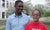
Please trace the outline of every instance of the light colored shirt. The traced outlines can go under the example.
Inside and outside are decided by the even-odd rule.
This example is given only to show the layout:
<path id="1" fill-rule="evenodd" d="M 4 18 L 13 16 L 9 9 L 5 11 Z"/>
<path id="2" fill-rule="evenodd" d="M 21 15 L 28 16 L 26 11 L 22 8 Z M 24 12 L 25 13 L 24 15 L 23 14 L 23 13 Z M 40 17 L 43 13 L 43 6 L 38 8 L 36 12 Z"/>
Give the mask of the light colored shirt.
<path id="1" fill-rule="evenodd" d="M 7 20 L 6 25 L 6 30 L 24 30 L 26 25 L 26 24 L 30 22 L 30 18 L 26 15 L 22 13 L 19 17 L 15 15 L 15 13 L 11 15 L 10 15 Z"/>

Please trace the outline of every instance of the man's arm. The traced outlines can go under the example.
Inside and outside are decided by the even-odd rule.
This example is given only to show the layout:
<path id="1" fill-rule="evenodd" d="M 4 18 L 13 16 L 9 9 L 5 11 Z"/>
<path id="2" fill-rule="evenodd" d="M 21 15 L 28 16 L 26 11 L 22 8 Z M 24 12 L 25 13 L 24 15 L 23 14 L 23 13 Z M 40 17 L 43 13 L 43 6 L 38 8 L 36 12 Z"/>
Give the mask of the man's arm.
<path id="1" fill-rule="evenodd" d="M 29 17 L 28 20 L 27 24 L 26 23 L 24 27 L 26 27 L 26 25 L 31 22 L 30 19 Z"/>
<path id="2" fill-rule="evenodd" d="M 10 18 L 8 18 L 6 24 L 6 30 L 11 30 Z"/>
<path id="3" fill-rule="evenodd" d="M 29 28 L 28 24 L 27 24 L 24 30 L 29 30 Z"/>

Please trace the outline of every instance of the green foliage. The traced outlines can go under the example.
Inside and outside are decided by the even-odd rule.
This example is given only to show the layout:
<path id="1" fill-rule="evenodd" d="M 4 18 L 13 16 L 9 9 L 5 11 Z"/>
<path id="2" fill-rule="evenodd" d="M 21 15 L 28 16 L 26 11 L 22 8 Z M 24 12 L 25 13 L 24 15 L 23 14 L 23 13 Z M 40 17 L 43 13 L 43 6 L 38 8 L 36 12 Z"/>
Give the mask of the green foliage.
<path id="1" fill-rule="evenodd" d="M 50 16 L 50 11 L 48 11 L 44 10 L 44 12 L 42 16 L 45 17 L 46 17 Z"/>
<path id="2" fill-rule="evenodd" d="M 39 4 L 37 5 L 35 5 L 35 9 L 39 9 L 41 11 L 42 17 L 45 17 L 50 16 L 50 11 L 48 11 L 44 9 L 45 7 L 43 5 Z"/>
<path id="3" fill-rule="evenodd" d="M 23 6 L 24 11 L 22 11 L 26 14 L 30 15 L 32 13 L 30 13 L 33 9 L 33 5 L 31 3 L 25 2 L 24 3 L 24 8 Z M 25 11 L 26 11 L 26 12 L 25 13 Z"/>
<path id="4" fill-rule="evenodd" d="M 50 30 L 50 25 L 46 25 L 47 30 Z"/>
<path id="5" fill-rule="evenodd" d="M 0 29 L 1 30 L 5 30 L 5 28 L 1 28 L 3 29 Z"/>
<path id="6" fill-rule="evenodd" d="M 47 16 L 50 16 L 50 11 L 47 11 Z"/>
<path id="7" fill-rule="evenodd" d="M 6 22 L 6 20 L 0 20 L 0 22 Z"/>
<path id="8" fill-rule="evenodd" d="M 11 6 L 10 6 L 6 12 L 6 17 L 7 17 L 14 13 L 15 12 L 15 8 Z"/>
<path id="9" fill-rule="evenodd" d="M 46 20 L 50 20 L 50 17 L 46 17 L 45 16 Z"/>

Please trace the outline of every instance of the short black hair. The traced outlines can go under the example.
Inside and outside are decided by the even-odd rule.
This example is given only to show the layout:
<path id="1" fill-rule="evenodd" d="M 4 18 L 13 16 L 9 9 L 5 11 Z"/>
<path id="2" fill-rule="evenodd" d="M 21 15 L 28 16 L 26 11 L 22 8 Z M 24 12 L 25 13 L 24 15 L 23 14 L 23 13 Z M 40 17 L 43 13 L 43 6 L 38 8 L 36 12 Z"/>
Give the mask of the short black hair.
<path id="1" fill-rule="evenodd" d="M 18 5 L 19 2 L 23 3 L 23 1 L 15 1 L 15 5 Z"/>
<path id="2" fill-rule="evenodd" d="M 42 12 L 41 14 L 41 11 L 38 9 L 36 9 L 32 11 L 32 15 L 34 11 L 39 11 L 41 17 Z"/>

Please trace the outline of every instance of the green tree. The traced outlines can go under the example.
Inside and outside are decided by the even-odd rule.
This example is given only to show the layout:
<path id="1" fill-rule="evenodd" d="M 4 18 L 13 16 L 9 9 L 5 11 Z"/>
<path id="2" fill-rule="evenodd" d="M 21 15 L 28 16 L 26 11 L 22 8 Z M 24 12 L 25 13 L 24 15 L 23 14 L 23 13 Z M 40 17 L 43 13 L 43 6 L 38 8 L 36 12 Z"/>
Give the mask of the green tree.
<path id="1" fill-rule="evenodd" d="M 6 9 L 6 17 L 7 17 L 14 13 L 15 12 L 15 8 L 14 7 L 13 8 L 11 4 L 8 9 L 7 11 Z"/>
<path id="2" fill-rule="evenodd" d="M 24 5 L 24 10 L 27 12 L 25 13 L 31 15 L 30 11 L 31 12 L 33 9 L 33 5 L 28 1 L 29 2 L 25 2 Z"/>
<path id="3" fill-rule="evenodd" d="M 39 9 L 42 13 L 43 14 L 44 14 L 44 10 L 45 10 L 43 5 L 39 4 L 37 4 L 37 6 L 36 4 L 34 8 L 37 9 Z"/>

